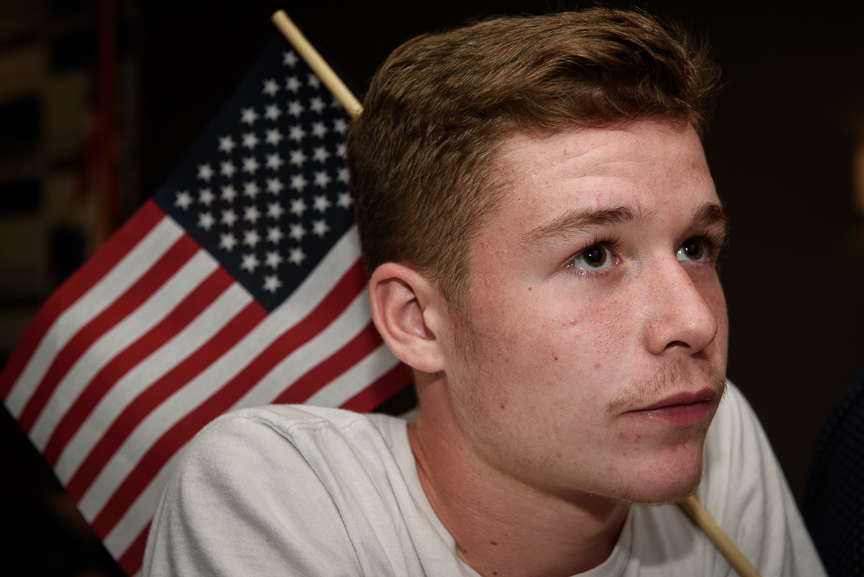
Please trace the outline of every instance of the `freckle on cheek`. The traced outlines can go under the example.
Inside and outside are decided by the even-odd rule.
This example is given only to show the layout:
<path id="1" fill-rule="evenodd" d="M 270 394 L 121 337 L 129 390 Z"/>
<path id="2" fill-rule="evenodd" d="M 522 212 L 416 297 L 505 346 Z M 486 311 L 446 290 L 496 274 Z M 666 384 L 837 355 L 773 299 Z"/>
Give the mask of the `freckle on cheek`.
<path id="1" fill-rule="evenodd" d="M 642 434 L 635 434 L 632 438 L 628 436 L 625 432 L 621 431 L 618 435 L 621 440 L 625 442 L 630 442 L 635 444 L 639 444 L 641 442 Z"/>
<path id="2" fill-rule="evenodd" d="M 499 405 L 500 409 L 505 409 L 506 405 L 505 402 L 501 401 L 503 402 L 499 402 Z"/>

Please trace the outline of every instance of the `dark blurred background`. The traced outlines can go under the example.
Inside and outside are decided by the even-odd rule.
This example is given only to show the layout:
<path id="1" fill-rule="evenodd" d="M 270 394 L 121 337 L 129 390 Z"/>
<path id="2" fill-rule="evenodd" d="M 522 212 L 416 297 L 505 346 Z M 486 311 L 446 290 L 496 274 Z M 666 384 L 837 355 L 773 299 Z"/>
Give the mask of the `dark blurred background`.
<path id="1" fill-rule="evenodd" d="M 403 40 L 422 31 L 449 26 L 471 17 L 501 13 L 541 13 L 559 6 L 545 1 L 384 2 L 336 1 L 303 2 L 265 1 L 242 2 L 143 0 L 0 0 L 0 361 L 5 360 L 42 300 L 166 179 L 275 32 L 269 14 L 283 7 L 361 92 L 378 62 Z M 803 3 L 780 8 L 733 2 L 701 3 L 656 0 L 637 4 L 707 35 L 727 80 L 705 147 L 720 196 L 725 200 L 732 222 L 731 242 L 721 269 L 730 312 L 731 334 L 729 377 L 741 387 L 759 415 L 800 505 L 810 462 L 822 425 L 840 394 L 864 358 L 864 7 L 858 3 Z M 121 574 L 4 407 L 0 412 L 0 527 L 0 575 L 100 576 Z"/>

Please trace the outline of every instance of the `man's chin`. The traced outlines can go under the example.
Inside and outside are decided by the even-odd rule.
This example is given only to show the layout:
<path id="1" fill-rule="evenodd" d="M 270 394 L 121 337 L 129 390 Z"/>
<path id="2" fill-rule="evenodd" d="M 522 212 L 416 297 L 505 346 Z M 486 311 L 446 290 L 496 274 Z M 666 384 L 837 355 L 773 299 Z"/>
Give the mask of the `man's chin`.
<path id="1" fill-rule="evenodd" d="M 647 506 L 673 503 L 681 500 L 695 493 L 702 481 L 702 460 L 700 455 L 687 463 L 678 462 L 652 466 L 640 471 L 634 471 L 631 477 L 622 486 L 612 487 L 606 498 L 616 502 Z"/>
<path id="2" fill-rule="evenodd" d="M 701 474 L 694 479 L 679 485 L 662 487 L 655 490 L 634 491 L 633 498 L 630 503 L 639 506 L 648 506 L 668 504 L 677 502 L 696 493 L 702 479 Z"/>

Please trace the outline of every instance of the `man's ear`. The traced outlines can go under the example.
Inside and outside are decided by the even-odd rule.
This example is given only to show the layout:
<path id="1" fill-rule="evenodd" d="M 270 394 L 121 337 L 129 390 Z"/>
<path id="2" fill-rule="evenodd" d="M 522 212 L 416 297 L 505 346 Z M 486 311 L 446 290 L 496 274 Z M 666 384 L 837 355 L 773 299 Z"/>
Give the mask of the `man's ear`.
<path id="1" fill-rule="evenodd" d="M 436 285 L 409 267 L 396 263 L 385 263 L 374 270 L 369 282 L 369 294 L 372 317 L 379 332 L 396 357 L 414 369 L 432 374 L 444 369 L 441 335 L 436 334 L 440 329 L 441 314 L 446 314 L 446 305 L 443 296 Z"/>

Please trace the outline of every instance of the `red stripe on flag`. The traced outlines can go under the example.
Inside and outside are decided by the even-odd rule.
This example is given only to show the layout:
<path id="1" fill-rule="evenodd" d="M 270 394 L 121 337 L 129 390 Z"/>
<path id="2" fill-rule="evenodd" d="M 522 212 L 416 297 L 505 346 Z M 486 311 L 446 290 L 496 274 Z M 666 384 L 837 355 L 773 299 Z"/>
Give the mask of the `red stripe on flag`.
<path id="1" fill-rule="evenodd" d="M 148 271 L 121 296 L 79 330 L 58 353 L 18 417 L 19 424 L 28 434 L 36 420 L 62 379 L 87 350 L 102 336 L 136 309 L 167 281 L 199 250 L 197 243 L 189 236 L 183 234 Z"/>
<path id="2" fill-rule="evenodd" d="M 66 486 L 67 491 L 73 500 L 77 502 L 81 499 L 95 479 L 117 451 L 140 423 L 163 402 L 197 376 L 245 337 L 251 331 L 267 316 L 267 312 L 256 301 L 252 301 L 209 340 L 197 350 L 143 391 L 118 415 L 72 476 Z"/>
<path id="3" fill-rule="evenodd" d="M 154 443 L 119 486 L 102 509 L 91 522 L 94 530 L 102 539 L 112 530 L 169 459 L 208 423 L 229 409 L 279 362 L 304 343 L 311 339 L 339 316 L 365 287 L 366 280 L 361 261 L 357 260 L 312 312 L 296 325 L 278 338 L 241 372 L 204 402 L 177 422 Z"/>
<path id="4" fill-rule="evenodd" d="M 353 339 L 298 379 L 295 383 L 276 398 L 273 402 L 279 404 L 303 403 L 318 391 L 367 356 L 381 344 L 381 338 L 371 321 Z"/>
<path id="5" fill-rule="evenodd" d="M 140 570 L 143 564 L 143 559 L 150 526 L 149 521 L 146 526 L 122 555 L 117 560 L 120 566 L 128 576 L 133 576 Z"/>
<path id="6" fill-rule="evenodd" d="M 214 272 L 181 301 L 165 318 L 137 340 L 129 345 L 102 368 L 90 382 L 70 407 L 56 426 L 44 448 L 43 455 L 53 468 L 61 453 L 68 443 L 101 400 L 122 377 L 186 327 L 228 288 L 233 282 L 232 277 L 221 268 L 217 268 Z"/>
<path id="7" fill-rule="evenodd" d="M 407 366 L 400 362 L 370 385 L 366 387 L 339 407 L 356 412 L 367 412 L 372 411 L 403 388 L 411 383 L 411 373 Z"/>
<path id="8" fill-rule="evenodd" d="M 42 340 L 61 314 L 108 274 L 165 216 L 162 210 L 152 201 L 147 201 L 113 237 L 111 241 L 104 246 L 56 290 L 50 296 L 32 319 L 0 375 L 0 397 L 5 399 L 23 371 Z"/>

